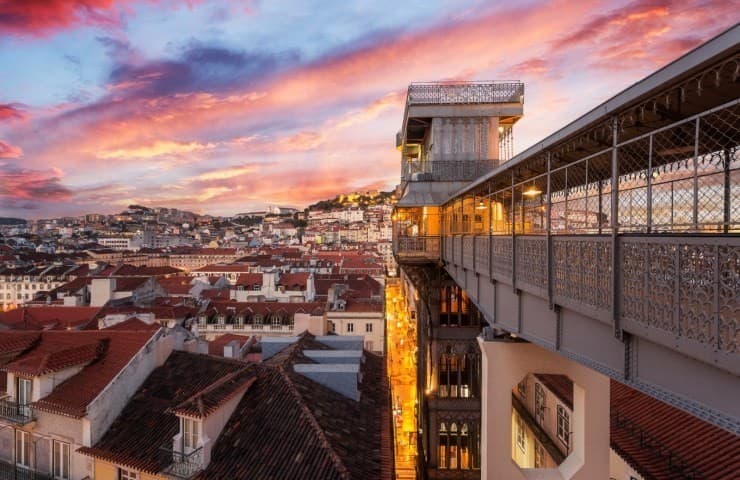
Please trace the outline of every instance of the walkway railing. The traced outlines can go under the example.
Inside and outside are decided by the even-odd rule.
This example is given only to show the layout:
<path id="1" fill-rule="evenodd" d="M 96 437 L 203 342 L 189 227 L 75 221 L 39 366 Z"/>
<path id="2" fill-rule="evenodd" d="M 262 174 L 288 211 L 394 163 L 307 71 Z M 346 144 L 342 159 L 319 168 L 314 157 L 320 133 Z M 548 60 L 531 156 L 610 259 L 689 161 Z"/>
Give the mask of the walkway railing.
<path id="1" fill-rule="evenodd" d="M 31 422 L 34 418 L 32 409 L 30 405 L 21 404 L 20 403 L 4 398 L 0 400 L 0 419 L 8 421 L 12 423 L 22 425 Z"/>
<path id="2" fill-rule="evenodd" d="M 426 259 L 438 261 L 440 257 L 440 248 L 441 238 L 437 235 L 433 236 L 401 236 L 396 238 L 396 246 L 395 250 L 399 258 L 408 259 Z"/>
<path id="3" fill-rule="evenodd" d="M 519 236 L 446 236 L 443 260 L 545 299 L 550 303 L 566 307 L 613 325 L 617 323 L 623 328 L 671 348 L 681 347 L 682 352 L 740 374 L 736 356 L 740 351 L 740 236 L 710 235 L 659 235 L 621 234 L 615 237 L 604 235 L 546 236 L 523 235 Z M 618 311 L 614 307 L 614 298 L 618 299 Z"/>
<path id="4" fill-rule="evenodd" d="M 494 169 L 496 165 L 494 160 L 438 160 L 422 162 L 404 160 L 402 163 L 402 180 L 409 181 L 471 181 L 488 173 Z"/>

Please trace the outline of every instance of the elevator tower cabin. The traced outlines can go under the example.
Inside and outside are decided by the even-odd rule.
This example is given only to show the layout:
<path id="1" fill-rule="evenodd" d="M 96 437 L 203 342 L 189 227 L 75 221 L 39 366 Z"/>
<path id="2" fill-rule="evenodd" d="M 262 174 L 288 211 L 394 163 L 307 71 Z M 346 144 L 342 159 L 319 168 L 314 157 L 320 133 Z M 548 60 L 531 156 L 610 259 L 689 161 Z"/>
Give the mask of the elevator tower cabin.
<path id="1" fill-rule="evenodd" d="M 523 116 L 524 84 L 516 81 L 477 82 L 413 83 L 409 86 L 401 131 L 397 133 L 396 144 L 402 155 L 400 194 L 394 217 L 396 251 L 400 260 L 415 263 L 439 260 L 441 226 L 440 207 L 452 194 L 511 158 L 513 151 L 513 125 Z M 464 221 L 483 221 L 482 217 L 474 215 Z"/>

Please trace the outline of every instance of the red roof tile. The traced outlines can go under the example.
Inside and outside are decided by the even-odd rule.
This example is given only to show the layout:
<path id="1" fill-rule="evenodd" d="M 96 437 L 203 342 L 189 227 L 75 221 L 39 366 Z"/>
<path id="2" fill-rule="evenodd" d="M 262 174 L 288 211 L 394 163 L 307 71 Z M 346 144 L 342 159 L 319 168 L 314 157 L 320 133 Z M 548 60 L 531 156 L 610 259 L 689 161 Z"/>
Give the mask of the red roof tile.
<path id="1" fill-rule="evenodd" d="M 1 367 L 4 371 L 26 376 L 38 376 L 53 373 L 68 368 L 88 364 L 103 354 L 107 346 L 107 342 L 103 339 L 86 344 L 71 346 L 49 342 L 45 342 L 37 348 L 27 354 L 22 355 L 17 359 Z"/>
<path id="2" fill-rule="evenodd" d="M 611 446 L 633 468 L 647 479 L 684 480 L 688 478 L 699 478 L 707 480 L 740 480 L 740 437 L 701 420 L 696 417 L 613 380 L 611 384 Z"/>
<path id="3" fill-rule="evenodd" d="M 88 324 L 99 310 L 99 307 L 77 307 L 55 306 L 35 306 L 31 307 L 23 307 L 0 313 L 0 324 L 4 324 L 12 329 L 23 329 L 28 330 L 81 328 Z"/>
<path id="4" fill-rule="evenodd" d="M 155 331 L 48 331 L 40 333 L 41 339 L 34 347 L 18 359 L 22 359 L 25 355 L 35 355 L 37 351 L 48 352 L 84 345 L 98 344 L 102 341 L 107 341 L 107 347 L 99 352 L 98 356 L 78 373 L 56 386 L 50 394 L 35 403 L 36 408 L 79 418 L 85 415 L 87 407 L 122 369 L 126 366 L 131 359 L 156 333 Z M 88 351 L 86 355 L 92 355 Z"/>

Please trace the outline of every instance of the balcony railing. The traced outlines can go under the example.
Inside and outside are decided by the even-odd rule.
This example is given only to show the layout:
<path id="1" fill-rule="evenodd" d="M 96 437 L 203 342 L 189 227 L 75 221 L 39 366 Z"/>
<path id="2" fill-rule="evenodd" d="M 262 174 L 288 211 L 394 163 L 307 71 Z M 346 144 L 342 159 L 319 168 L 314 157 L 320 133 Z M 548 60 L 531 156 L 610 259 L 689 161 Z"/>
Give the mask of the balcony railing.
<path id="1" fill-rule="evenodd" d="M 32 408 L 28 405 L 20 404 L 17 402 L 7 399 L 0 399 L 0 419 L 16 424 L 22 425 L 30 422 L 34 420 Z"/>
<path id="2" fill-rule="evenodd" d="M 472 181 L 486 174 L 495 168 L 495 162 L 492 160 L 437 160 L 433 161 L 422 162 L 414 161 L 402 161 L 402 179 L 406 181 Z"/>
<path id="3" fill-rule="evenodd" d="M 12 464 L 0 461 L 0 480 L 50 480 L 53 478 L 47 473 L 39 472 L 31 469 L 13 465 Z"/>
<path id="4" fill-rule="evenodd" d="M 160 449 L 166 457 L 173 462 L 162 472 L 167 476 L 179 479 L 189 479 L 204 468 L 203 461 L 203 451 L 202 447 L 187 453 L 175 450 L 168 446 L 165 446 Z"/>
<path id="5" fill-rule="evenodd" d="M 492 103 L 521 103 L 524 92 L 524 84 L 520 82 L 442 82 L 440 83 L 413 83 L 409 86 L 407 99 L 408 105 L 439 104 L 469 104 Z"/>
<path id="6" fill-rule="evenodd" d="M 401 260 L 406 259 L 412 259 L 438 261 L 440 257 L 440 236 L 401 236 L 396 238 L 396 254 Z"/>

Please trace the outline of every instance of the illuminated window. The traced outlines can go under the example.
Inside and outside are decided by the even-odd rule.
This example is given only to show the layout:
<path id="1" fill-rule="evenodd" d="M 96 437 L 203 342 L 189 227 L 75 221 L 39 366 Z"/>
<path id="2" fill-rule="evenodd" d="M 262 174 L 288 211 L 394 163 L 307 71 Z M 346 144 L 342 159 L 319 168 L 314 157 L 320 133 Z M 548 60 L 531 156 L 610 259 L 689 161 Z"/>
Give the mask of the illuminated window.
<path id="1" fill-rule="evenodd" d="M 519 449 L 524 453 L 526 453 L 526 441 L 524 420 L 518 415 L 516 415 L 516 442 Z"/>
<path id="2" fill-rule="evenodd" d="M 447 468 L 447 452 L 449 444 L 449 436 L 444 422 L 440 424 L 439 437 L 439 449 L 438 468 L 443 469 Z"/>
<path id="3" fill-rule="evenodd" d="M 568 448 L 569 447 L 570 433 L 570 416 L 568 411 L 562 406 L 558 404 L 557 409 L 557 436 L 560 441 Z"/>
<path id="4" fill-rule="evenodd" d="M 127 470 L 122 468 L 119 468 L 119 480 L 138 480 L 139 477 L 137 472 L 131 470 Z"/>
<path id="5" fill-rule="evenodd" d="M 545 464 L 545 450 L 543 445 L 539 441 L 535 440 L 535 449 L 534 468 L 544 468 Z"/>

